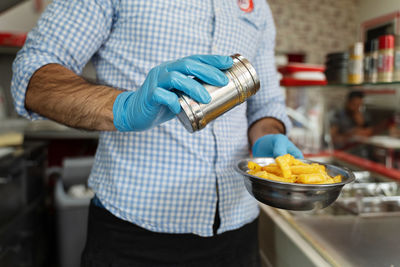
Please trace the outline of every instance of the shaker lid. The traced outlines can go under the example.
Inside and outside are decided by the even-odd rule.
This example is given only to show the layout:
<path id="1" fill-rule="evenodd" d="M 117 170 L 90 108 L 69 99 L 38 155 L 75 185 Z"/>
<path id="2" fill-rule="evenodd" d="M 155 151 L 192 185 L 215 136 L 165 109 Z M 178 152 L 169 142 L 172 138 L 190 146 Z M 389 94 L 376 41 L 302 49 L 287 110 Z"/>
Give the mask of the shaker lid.
<path id="1" fill-rule="evenodd" d="M 329 60 L 347 60 L 349 56 L 348 52 L 346 51 L 342 51 L 344 52 L 337 52 L 329 53 L 326 55 L 326 59 Z"/>
<path id="2" fill-rule="evenodd" d="M 363 53 L 364 46 L 362 42 L 357 42 L 353 44 L 350 48 L 350 50 L 349 50 L 351 55 L 359 56 L 364 54 Z"/>

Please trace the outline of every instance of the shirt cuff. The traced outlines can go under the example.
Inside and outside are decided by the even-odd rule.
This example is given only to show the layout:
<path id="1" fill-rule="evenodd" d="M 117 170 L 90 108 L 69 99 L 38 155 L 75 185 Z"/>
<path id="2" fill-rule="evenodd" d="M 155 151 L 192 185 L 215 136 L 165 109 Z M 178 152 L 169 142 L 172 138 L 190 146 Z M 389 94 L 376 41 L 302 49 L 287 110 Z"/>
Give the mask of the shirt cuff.
<path id="1" fill-rule="evenodd" d="M 274 118 L 282 122 L 285 128 L 285 134 L 288 135 L 288 134 L 292 128 L 292 124 L 290 120 L 287 115 L 285 107 L 280 104 L 269 104 L 268 106 L 268 110 L 264 109 L 259 110 L 251 115 L 252 116 L 248 116 L 248 127 L 249 127 L 255 122 L 263 118 L 269 117 Z"/>
<path id="2" fill-rule="evenodd" d="M 32 111 L 26 109 L 25 104 L 25 100 L 27 88 L 31 78 L 34 73 L 40 68 L 50 63 L 54 63 L 61 64 L 52 58 L 43 58 L 38 60 L 37 56 L 34 61 L 31 60 L 24 57 L 20 59 L 17 58 L 13 65 L 13 76 L 11 84 L 11 90 L 14 102 L 15 108 L 18 114 L 30 120 L 46 119 L 46 118 Z"/>

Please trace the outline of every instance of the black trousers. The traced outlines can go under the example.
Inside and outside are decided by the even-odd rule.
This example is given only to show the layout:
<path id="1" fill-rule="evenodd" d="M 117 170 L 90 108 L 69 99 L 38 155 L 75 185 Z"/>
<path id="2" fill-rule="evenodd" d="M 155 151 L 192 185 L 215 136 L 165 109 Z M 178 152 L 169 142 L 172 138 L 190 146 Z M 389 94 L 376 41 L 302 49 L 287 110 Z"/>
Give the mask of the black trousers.
<path id="1" fill-rule="evenodd" d="M 211 237 L 202 237 L 191 234 L 172 234 L 152 232 L 116 217 L 105 209 L 91 204 L 89 210 L 87 242 L 82 257 L 82 267 L 153 267 L 170 266 L 211 267 L 215 266 L 224 267 L 260 267 L 257 233 L 257 220 L 239 229 Z"/>

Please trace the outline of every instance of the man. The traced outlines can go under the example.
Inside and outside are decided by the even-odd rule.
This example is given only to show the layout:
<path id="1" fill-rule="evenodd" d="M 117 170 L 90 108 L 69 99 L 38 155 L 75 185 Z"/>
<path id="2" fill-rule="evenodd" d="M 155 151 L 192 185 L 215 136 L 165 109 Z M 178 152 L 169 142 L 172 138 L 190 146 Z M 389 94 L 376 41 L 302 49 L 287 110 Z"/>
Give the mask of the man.
<path id="1" fill-rule="evenodd" d="M 275 30 L 269 8 L 264 0 L 248 1 L 201 1 L 55 0 L 43 14 L 36 28 L 29 33 L 25 46 L 15 60 L 12 87 L 17 112 L 33 120 L 43 116 L 73 127 L 101 131 L 98 148 L 89 183 L 96 195 L 90 208 L 87 243 L 82 259 L 82 266 L 258 266 L 257 225 L 258 208 L 256 202 L 245 190 L 242 179 L 232 168 L 238 159 L 248 156 L 248 139 L 254 156 L 276 156 L 288 153 L 301 158 L 301 152 L 284 136 L 291 125 L 285 113 L 284 100 L 279 90 L 273 61 Z M 229 81 L 222 71 L 232 66 L 230 55 L 239 52 L 254 65 L 261 81 L 261 88 L 256 96 L 212 122 L 204 129 L 193 134 L 188 133 L 174 115 L 180 111 L 179 101 L 171 89 L 178 89 L 201 103 L 209 103 L 210 96 L 203 86 L 191 77 L 216 86 L 223 86 Z M 78 76 L 90 58 L 96 67 L 98 84 L 90 84 Z"/>
<path id="2" fill-rule="evenodd" d="M 362 110 L 364 94 L 362 91 L 353 91 L 348 94 L 344 109 L 343 108 L 336 110 L 331 119 L 330 131 L 333 143 L 336 148 L 345 149 L 359 139 L 371 136 L 372 132 L 372 129 L 369 125 L 368 119 Z"/>

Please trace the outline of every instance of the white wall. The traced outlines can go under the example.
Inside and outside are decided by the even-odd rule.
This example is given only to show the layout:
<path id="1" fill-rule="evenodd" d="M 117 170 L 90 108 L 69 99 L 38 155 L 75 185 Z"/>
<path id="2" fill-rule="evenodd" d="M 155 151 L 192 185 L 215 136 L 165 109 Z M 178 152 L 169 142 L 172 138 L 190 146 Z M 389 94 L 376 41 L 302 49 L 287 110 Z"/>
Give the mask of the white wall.
<path id="1" fill-rule="evenodd" d="M 373 18 L 400 10 L 400 0 L 360 0 L 358 1 L 359 9 L 359 17 L 360 23 Z"/>
<path id="2" fill-rule="evenodd" d="M 29 0 L 22 3 L 10 9 L 5 12 L 0 14 L 0 31 L 21 32 L 27 32 L 35 26 L 37 21 L 40 16 L 40 11 L 39 13 L 34 10 L 34 4 L 33 0 Z M 43 0 L 44 8 L 52 1 L 50 0 Z"/>

